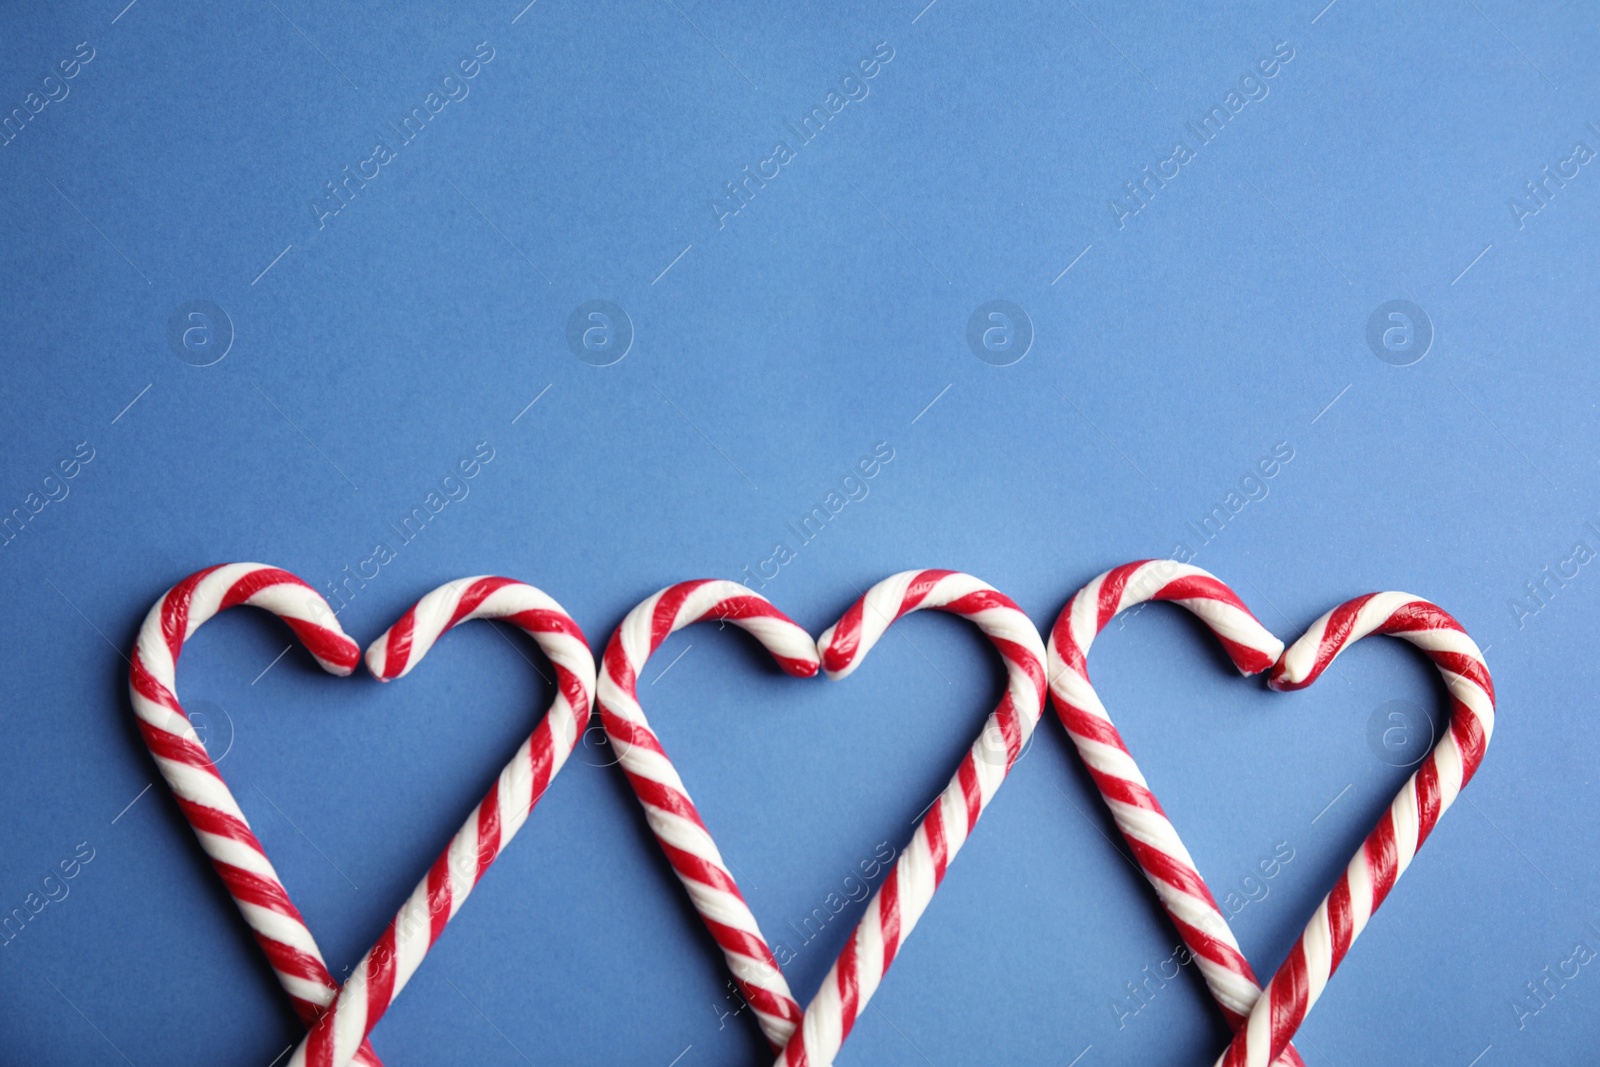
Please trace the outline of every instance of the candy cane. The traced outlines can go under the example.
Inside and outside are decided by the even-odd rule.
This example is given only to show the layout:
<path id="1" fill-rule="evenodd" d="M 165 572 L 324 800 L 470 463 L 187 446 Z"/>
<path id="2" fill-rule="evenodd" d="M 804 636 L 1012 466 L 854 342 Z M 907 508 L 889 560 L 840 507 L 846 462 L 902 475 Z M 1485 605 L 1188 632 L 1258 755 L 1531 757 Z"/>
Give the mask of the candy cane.
<path id="1" fill-rule="evenodd" d="M 1357 938 L 1442 816 L 1477 771 L 1493 732 L 1494 687 L 1480 650 L 1455 619 L 1432 603 L 1402 592 L 1384 592 L 1353 599 L 1320 618 L 1282 657 L 1269 676 L 1269 686 L 1280 691 L 1308 687 L 1347 646 L 1371 634 L 1385 634 L 1406 640 L 1422 651 L 1439 669 L 1449 695 L 1450 726 L 1401 790 L 1318 909 L 1218 1064 L 1222 1067 L 1258 1067 L 1269 1062 L 1284 1048 Z"/>
<path id="2" fill-rule="evenodd" d="M 800 1029 L 788 1042 L 778 1062 L 786 1067 L 828 1067 L 940 885 L 950 864 L 1021 753 L 1040 716 L 1045 698 L 1044 649 L 1037 630 L 1015 603 L 989 585 L 969 575 L 943 570 L 904 571 L 876 584 L 821 636 L 818 645 L 828 677 L 838 680 L 852 673 L 894 621 L 916 610 L 936 610 L 958 615 L 976 624 L 1000 653 L 1007 672 L 1007 689 L 947 786 L 929 809 L 889 875 L 873 897 L 851 937 L 806 1010 Z"/>
<path id="3" fill-rule="evenodd" d="M 682 781 L 648 723 L 637 698 L 637 678 L 648 658 L 672 632 L 705 619 L 731 623 L 754 635 L 786 672 L 799 678 L 815 675 L 820 664 L 816 646 L 807 632 L 757 594 L 729 580 L 701 580 L 675 584 L 646 599 L 629 612 L 608 642 L 599 676 L 597 697 L 602 723 L 619 762 L 643 808 L 647 822 L 712 937 L 720 947 L 729 970 L 774 1049 L 781 1049 L 802 1016 L 769 946 Z"/>
<path id="4" fill-rule="evenodd" d="M 386 929 L 385 933 L 360 961 L 344 988 L 290 1058 L 291 1067 L 344 1067 L 352 1058 L 477 883 L 522 825 L 574 748 L 588 720 L 595 686 L 594 659 L 580 628 L 557 602 L 535 587 L 500 577 L 475 577 L 452 582 L 429 593 L 368 648 L 365 661 L 372 674 L 385 682 L 408 674 L 444 632 L 469 619 L 494 619 L 514 625 L 534 639 L 556 670 L 556 693 L 549 709 Z"/>
<path id="5" fill-rule="evenodd" d="M 1150 560 L 1127 564 L 1100 575 L 1077 593 L 1055 622 L 1048 648 L 1051 693 L 1057 713 L 1135 857 L 1185 943 L 1230 1028 L 1238 1032 L 1261 996 L 1261 988 L 1231 929 L 1177 833 L 1150 789 L 1090 682 L 1085 659 L 1095 637 L 1121 611 L 1147 601 L 1171 601 L 1189 610 L 1210 628 L 1242 674 L 1253 675 L 1269 668 L 1278 658 L 1284 646 L 1258 622 L 1230 588 L 1202 569 L 1168 560 Z M 1288 1041 L 1295 1028 L 1289 1028 L 1274 1055 L 1285 1053 L 1281 1063 L 1297 1067 L 1304 1063 Z"/>
<path id="6" fill-rule="evenodd" d="M 301 1021 L 310 1028 L 335 997 L 338 989 L 314 940 L 232 794 L 211 760 L 175 694 L 175 667 L 184 644 L 199 626 L 221 611 L 243 604 L 265 609 L 283 619 L 324 670 L 339 677 L 351 674 L 359 658 L 359 647 L 343 632 L 327 603 L 305 582 L 285 571 L 253 562 L 209 567 L 182 580 L 154 604 L 141 627 L 131 661 L 130 695 L 140 732 L 174 798 L 261 947 Z M 371 1047 L 362 1042 L 355 1059 L 368 1067 L 382 1067 Z"/>
<path id="7" fill-rule="evenodd" d="M 760 595 L 727 581 L 688 582 L 665 589 L 631 611 L 608 644 L 599 680 L 598 697 L 602 722 L 667 858 L 722 952 L 731 973 L 769 1040 L 788 1066 L 829 1065 L 939 885 L 949 864 L 1020 753 L 1038 719 L 1044 700 L 1043 648 L 1036 630 L 1014 603 L 976 578 L 947 571 L 912 571 L 879 582 L 815 643 Z M 752 632 L 788 673 L 804 677 L 815 673 L 820 663 L 835 679 L 850 674 L 895 619 L 918 609 L 944 610 L 973 620 L 999 649 L 1008 669 L 1008 689 L 946 789 L 930 808 L 908 847 L 870 902 L 852 937 L 803 1016 L 768 945 L 699 814 L 637 701 L 637 677 L 649 655 L 676 629 L 707 619 L 729 621 Z"/>

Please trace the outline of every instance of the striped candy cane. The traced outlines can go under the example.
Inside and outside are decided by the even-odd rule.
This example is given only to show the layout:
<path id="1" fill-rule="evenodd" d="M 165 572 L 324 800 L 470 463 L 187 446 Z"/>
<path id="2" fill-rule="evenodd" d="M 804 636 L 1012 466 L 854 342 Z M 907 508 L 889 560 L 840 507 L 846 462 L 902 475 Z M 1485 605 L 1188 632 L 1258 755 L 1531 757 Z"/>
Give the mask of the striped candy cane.
<path id="1" fill-rule="evenodd" d="M 704 620 L 732 623 L 748 632 L 764 646 L 783 670 L 796 677 L 813 677 L 821 663 L 810 635 L 759 595 L 730 580 L 700 580 L 675 584 L 646 599 L 629 612 L 608 642 L 599 676 L 597 696 L 602 724 L 662 850 L 722 953 L 736 984 L 775 1049 L 782 1049 L 802 1015 L 772 952 L 683 783 L 647 721 L 637 698 L 637 678 L 649 656 L 676 630 Z"/>
<path id="2" fill-rule="evenodd" d="M 996 589 L 969 575 L 945 570 L 904 571 L 877 583 L 817 642 L 828 677 L 839 680 L 853 672 L 894 621 L 916 610 L 936 610 L 958 615 L 974 623 L 999 651 L 1007 671 L 1007 689 L 945 789 L 931 806 L 807 1008 L 799 1031 L 787 1042 L 777 1063 L 786 1067 L 828 1067 L 934 895 L 948 867 L 1023 750 L 1041 714 L 1045 698 L 1044 651 L 1037 629 L 1015 603 Z"/>
<path id="3" fill-rule="evenodd" d="M 748 588 L 726 581 L 689 582 L 663 590 L 631 611 L 608 645 L 599 681 L 598 699 L 603 724 L 661 846 L 714 939 L 758 1023 L 786 1065 L 828 1066 L 876 989 L 983 810 L 1021 752 L 1041 712 L 1044 698 L 1043 649 L 1035 628 L 1010 600 L 977 579 L 947 571 L 912 571 L 879 582 L 814 644 L 804 631 Z M 1008 668 L 1008 689 L 945 791 L 931 808 L 877 894 L 803 1017 L 769 946 L 688 794 L 637 702 L 637 677 L 649 655 L 674 631 L 699 620 L 727 620 L 752 632 L 788 673 L 804 677 L 815 673 L 820 663 L 835 679 L 850 674 L 895 619 L 917 609 L 943 610 L 971 619 L 992 639 Z"/>
<path id="4" fill-rule="evenodd" d="M 1261 988 L 1229 925 L 1177 833 L 1151 791 L 1090 682 L 1085 661 L 1094 638 L 1120 611 L 1148 601 L 1172 601 L 1193 613 L 1211 629 L 1242 674 L 1255 675 L 1273 665 L 1284 646 L 1258 622 L 1230 588 L 1202 569 L 1168 560 L 1148 560 L 1123 565 L 1100 575 L 1077 593 L 1055 622 L 1048 648 L 1051 693 L 1057 713 L 1135 857 L 1194 959 L 1229 1027 L 1238 1032 L 1261 996 Z M 1273 1055 L 1284 1054 L 1279 1063 L 1299 1067 L 1304 1063 L 1288 1041 L 1295 1028 L 1290 1027 Z"/>
<path id="5" fill-rule="evenodd" d="M 174 798 L 260 945 L 301 1021 L 310 1028 L 339 991 L 314 940 L 232 794 L 208 756 L 175 693 L 175 667 L 184 644 L 200 625 L 222 610 L 243 604 L 261 608 L 281 617 L 324 670 L 341 677 L 351 674 L 359 658 L 359 647 L 343 632 L 327 603 L 311 587 L 289 572 L 260 564 L 238 563 L 204 569 L 178 583 L 155 603 L 141 627 L 131 661 L 130 695 L 140 732 Z M 382 1067 L 369 1045 L 361 1043 L 354 1062 Z"/>
<path id="6" fill-rule="evenodd" d="M 1455 619 L 1428 601 L 1400 592 L 1382 592 L 1353 599 L 1321 617 L 1282 657 L 1269 675 L 1269 686 L 1280 691 L 1308 687 L 1347 646 L 1371 634 L 1385 634 L 1403 639 L 1420 649 L 1439 669 L 1449 695 L 1450 726 L 1404 786 L 1320 906 L 1218 1064 L 1222 1067 L 1259 1067 L 1276 1057 L 1300 1025 L 1350 948 L 1444 813 L 1477 771 L 1493 731 L 1495 690 L 1480 650 Z"/>
<path id="7" fill-rule="evenodd" d="M 290 1059 L 291 1067 L 343 1067 L 354 1059 L 369 1034 L 481 878 L 523 824 L 575 746 L 588 720 L 595 686 L 594 659 L 580 628 L 556 601 L 532 586 L 501 577 L 474 577 L 445 584 L 424 597 L 366 650 L 366 663 L 372 674 L 385 682 L 403 676 L 417 664 L 445 631 L 470 619 L 493 619 L 514 625 L 534 639 L 556 670 L 556 693 L 548 711 L 447 846 Z"/>

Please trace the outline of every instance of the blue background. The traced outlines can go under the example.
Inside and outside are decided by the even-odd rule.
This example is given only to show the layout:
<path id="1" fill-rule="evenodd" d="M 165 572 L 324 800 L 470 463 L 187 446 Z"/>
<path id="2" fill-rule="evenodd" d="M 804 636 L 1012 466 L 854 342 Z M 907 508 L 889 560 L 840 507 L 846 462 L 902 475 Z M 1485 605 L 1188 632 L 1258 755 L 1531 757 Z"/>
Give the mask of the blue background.
<path id="1" fill-rule="evenodd" d="M 19 907 L 82 842 L 95 857 L 0 953 L 3 1062 L 268 1065 L 300 1032 L 267 967 L 165 791 L 130 722 L 123 657 L 149 604 L 186 573 L 215 562 L 262 559 L 324 587 L 356 567 L 479 441 L 495 459 L 340 612 L 363 644 L 433 586 L 468 573 L 510 574 L 557 596 L 598 648 L 629 607 L 669 581 L 753 571 L 878 441 L 894 458 L 763 590 L 814 633 L 884 574 L 919 565 L 969 570 L 1008 592 L 1045 628 L 1077 587 L 1112 564 L 1189 547 L 1285 638 L 1351 595 L 1398 587 L 1441 602 L 1486 646 L 1505 716 L 1479 775 L 1370 926 L 1300 1033 L 1309 1063 L 1589 1063 L 1600 1026 L 1597 964 L 1533 1001 L 1524 986 L 1600 939 L 1594 566 L 1546 582 L 1579 540 L 1600 548 L 1595 282 L 1600 170 L 1591 164 L 1520 219 L 1509 203 L 1581 142 L 1600 150 L 1595 12 L 1585 3 L 1232 3 L 1189 12 L 1106 3 L 614 4 L 319 5 L 273 0 L 228 9 L 116 0 L 0 14 L 0 109 L 19 107 L 82 41 L 95 56 L 0 152 L 5 351 L 0 514 L 21 507 L 81 441 L 94 457 L 0 552 L 5 716 L 0 911 Z M 267 616 L 236 611 L 205 627 L 184 657 L 179 689 L 337 974 L 359 958 L 550 698 L 525 641 L 466 626 L 399 684 L 326 678 Z M 1127 991 L 1176 944 L 1056 722 L 1046 720 L 839 1058 L 840 1064 L 1209 1064 L 1227 1037 L 1192 966 L 1138 1007 Z M 386 1062 L 757 1064 L 768 1056 L 669 870 L 604 746 L 592 734 L 373 1036 Z M 999 663 L 966 625 L 914 616 L 846 683 L 796 682 L 775 673 L 747 639 L 705 627 L 674 637 L 646 671 L 645 704 L 772 939 L 784 938 L 883 842 L 899 849 L 1000 690 Z M 1101 694 L 1216 893 L 1255 891 L 1233 925 L 1265 978 L 1407 772 L 1367 737 L 1396 701 L 1438 717 L 1438 681 L 1399 644 L 1365 642 L 1310 692 L 1282 697 L 1236 677 L 1194 623 L 1160 607 L 1107 631 L 1092 656 Z M 711 203 L 881 41 L 894 51 L 868 87 L 721 227 Z M 1294 57 L 1194 160 L 1121 225 L 1110 203 L 1282 41 Z M 336 214 L 321 220 L 309 205 L 482 41 L 494 59 Z M 568 350 L 567 316 L 592 298 L 624 307 L 636 334 L 625 359 L 597 368 Z M 967 317 L 991 298 L 1022 306 L 1035 334 L 1025 359 L 996 368 L 967 347 Z M 1368 348 L 1368 316 L 1395 298 L 1424 308 L 1434 335 L 1422 361 L 1397 368 Z M 234 334 L 223 360 L 195 368 L 167 343 L 168 318 L 195 299 L 220 306 Z M 1294 456 L 1204 545 L 1193 529 L 1282 441 Z M 800 949 L 787 973 L 806 1002 L 860 911 L 858 904 Z M 1243 882 L 1281 842 L 1295 857 L 1264 884 Z"/>

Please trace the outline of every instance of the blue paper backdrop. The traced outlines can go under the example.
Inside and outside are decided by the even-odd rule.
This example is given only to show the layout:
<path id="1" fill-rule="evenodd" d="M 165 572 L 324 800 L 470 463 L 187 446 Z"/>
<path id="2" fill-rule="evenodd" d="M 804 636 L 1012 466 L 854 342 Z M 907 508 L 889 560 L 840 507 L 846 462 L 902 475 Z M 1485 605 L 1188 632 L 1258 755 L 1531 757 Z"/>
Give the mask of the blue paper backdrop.
<path id="1" fill-rule="evenodd" d="M 1399 587 L 1446 605 L 1487 648 L 1505 716 L 1482 769 L 1329 986 L 1298 1041 L 1309 1063 L 1588 1063 L 1600 1029 L 1594 632 L 1600 615 L 1595 233 L 1600 222 L 1600 33 L 1590 4 L 1263 2 L 1138 10 L 1110 3 L 618 4 L 315 5 L 289 0 L 211 7 L 114 0 L 0 13 L 3 400 L 0 580 L 7 622 L 0 912 L 23 911 L 0 945 L 0 1059 L 7 1063 L 271 1064 L 300 1029 L 166 791 L 130 722 L 123 660 L 146 608 L 181 576 L 216 561 L 262 559 L 346 592 L 341 622 L 364 643 L 437 583 L 485 571 L 536 583 L 568 606 L 597 649 L 630 606 L 667 582 L 704 575 L 749 580 L 816 633 L 880 576 L 916 565 L 968 569 L 1014 596 L 1042 628 L 1093 574 L 1131 558 L 1193 551 L 1285 638 L 1348 596 Z M 1227 1035 L 1192 967 L 1162 984 L 1176 942 L 1055 722 L 1045 721 L 838 1060 L 845 1064 L 1210 1064 Z M 184 658 L 180 689 L 337 974 L 359 958 L 550 697 L 522 640 L 467 626 L 400 684 L 326 678 L 271 619 L 237 611 L 206 627 Z M 606 752 L 591 736 L 373 1036 L 388 1063 L 756 1065 L 768 1056 Z M 646 674 L 645 703 L 770 935 L 794 947 L 791 983 L 808 1000 L 861 908 L 803 925 L 878 848 L 899 849 L 1000 691 L 999 663 L 965 625 L 917 616 L 843 684 L 780 677 L 744 638 L 705 627 L 672 638 Z M 1196 625 L 1161 607 L 1110 630 L 1092 657 L 1100 690 L 1263 976 L 1274 968 L 1438 720 L 1439 685 L 1418 656 L 1393 643 L 1365 642 L 1310 692 L 1281 697 L 1235 677 Z M 807 543 L 791 527 L 842 486 L 850 501 Z M 446 504 L 409 543 L 391 527 L 438 490 Z M 475 448 L 492 457 L 469 482 L 440 483 Z M 892 455 L 869 481 L 843 480 L 874 447 Z"/>

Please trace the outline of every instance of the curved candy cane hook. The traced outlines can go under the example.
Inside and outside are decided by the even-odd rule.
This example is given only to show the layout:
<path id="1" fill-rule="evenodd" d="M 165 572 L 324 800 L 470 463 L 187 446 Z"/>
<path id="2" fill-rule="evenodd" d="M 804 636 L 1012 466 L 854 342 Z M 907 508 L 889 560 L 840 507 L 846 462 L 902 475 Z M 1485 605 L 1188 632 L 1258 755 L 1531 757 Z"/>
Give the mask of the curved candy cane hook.
<path id="1" fill-rule="evenodd" d="M 580 628 L 554 599 L 530 585 L 500 577 L 475 577 L 448 583 L 425 596 L 366 650 L 366 665 L 379 680 L 388 681 L 410 672 L 444 632 L 467 620 L 490 619 L 512 624 L 532 637 L 556 670 L 556 693 L 549 709 L 399 911 L 377 943 L 363 956 L 342 990 L 289 1060 L 291 1067 L 343 1067 L 348 1064 L 477 883 L 522 825 L 574 748 L 589 717 L 595 685 L 594 659 Z"/>
<path id="2" fill-rule="evenodd" d="M 777 1061 L 783 1067 L 829 1066 L 892 964 L 899 949 L 919 921 L 954 858 L 1022 752 L 1042 712 L 1045 699 L 1045 650 L 1036 627 L 1010 598 L 973 576 L 946 570 L 904 571 L 878 582 L 817 640 L 828 677 L 839 680 L 853 672 L 893 622 L 917 610 L 934 610 L 957 615 L 975 624 L 1000 653 L 1007 672 L 1007 689 L 945 789 L 933 803 L 891 871 L 872 898 L 851 937 L 806 1010 L 801 1026 Z"/>
<path id="3" fill-rule="evenodd" d="M 760 642 L 787 673 L 797 677 L 812 677 L 821 664 L 811 636 L 759 595 L 730 580 L 700 580 L 675 584 L 646 599 L 629 612 L 608 642 L 598 682 L 598 701 L 602 724 L 658 842 L 722 954 L 737 986 L 775 1050 L 782 1048 L 802 1016 L 765 937 L 680 778 L 645 717 L 637 696 L 637 677 L 647 659 L 672 632 L 701 621 L 727 621 L 747 631 Z"/>
<path id="4" fill-rule="evenodd" d="M 1077 592 L 1054 624 L 1048 647 L 1051 690 L 1057 713 L 1129 846 L 1196 963 L 1229 1028 L 1238 1032 L 1261 995 L 1261 988 L 1230 927 L 1190 855 L 1150 789 L 1089 680 L 1085 658 L 1095 637 L 1122 611 L 1149 601 L 1170 601 L 1188 610 L 1209 627 L 1242 674 L 1251 676 L 1269 668 L 1280 656 L 1284 645 L 1261 625 L 1228 586 L 1199 567 L 1163 560 L 1138 561 L 1106 571 Z M 1281 1065 L 1304 1067 L 1298 1052 L 1285 1042 Z"/>
<path id="5" fill-rule="evenodd" d="M 1322 616 L 1283 655 L 1268 677 L 1271 688 L 1288 691 L 1307 687 L 1351 644 L 1373 634 L 1393 635 L 1414 645 L 1438 667 L 1449 695 L 1450 726 L 1402 788 L 1350 862 L 1337 884 L 1321 903 L 1290 954 L 1251 1011 L 1249 1018 L 1218 1062 L 1219 1067 L 1259 1067 L 1275 1058 L 1320 996 L 1326 983 L 1437 823 L 1478 769 L 1494 729 L 1494 686 L 1480 649 L 1454 618 L 1431 602 L 1401 592 L 1382 592 L 1353 599 Z"/>
<path id="6" fill-rule="evenodd" d="M 815 643 L 794 623 L 745 587 L 723 581 L 688 582 L 663 590 L 631 611 L 608 645 L 598 688 L 602 722 L 662 849 L 722 952 L 730 971 L 784 1065 L 830 1064 L 944 876 L 948 865 L 1021 752 L 1041 712 L 1044 698 L 1043 647 L 1036 629 L 1009 599 L 973 577 L 946 571 L 910 571 L 879 582 Z M 811 676 L 822 664 L 833 678 L 849 675 L 894 620 L 920 608 L 952 612 L 975 622 L 999 650 L 1008 668 L 1008 688 L 949 785 L 929 810 L 805 1013 L 801 1013 L 773 954 L 685 788 L 639 706 L 636 689 L 638 673 L 649 655 L 676 629 L 704 619 L 726 620 L 750 630 L 789 674 Z"/>
<path id="7" fill-rule="evenodd" d="M 339 677 L 351 675 L 359 658 L 359 647 L 343 632 L 327 602 L 302 580 L 284 570 L 255 563 L 235 563 L 203 569 L 178 583 L 155 603 L 141 626 L 131 662 L 130 695 L 140 732 L 173 796 L 267 958 L 301 1021 L 310 1028 L 334 1000 L 338 989 L 311 934 L 225 782 L 213 764 L 175 694 L 175 669 L 183 645 L 200 626 L 221 611 L 243 604 L 264 609 L 283 619 L 324 670 Z M 356 1061 L 368 1067 L 382 1067 L 374 1051 L 363 1041 L 354 1052 Z"/>

